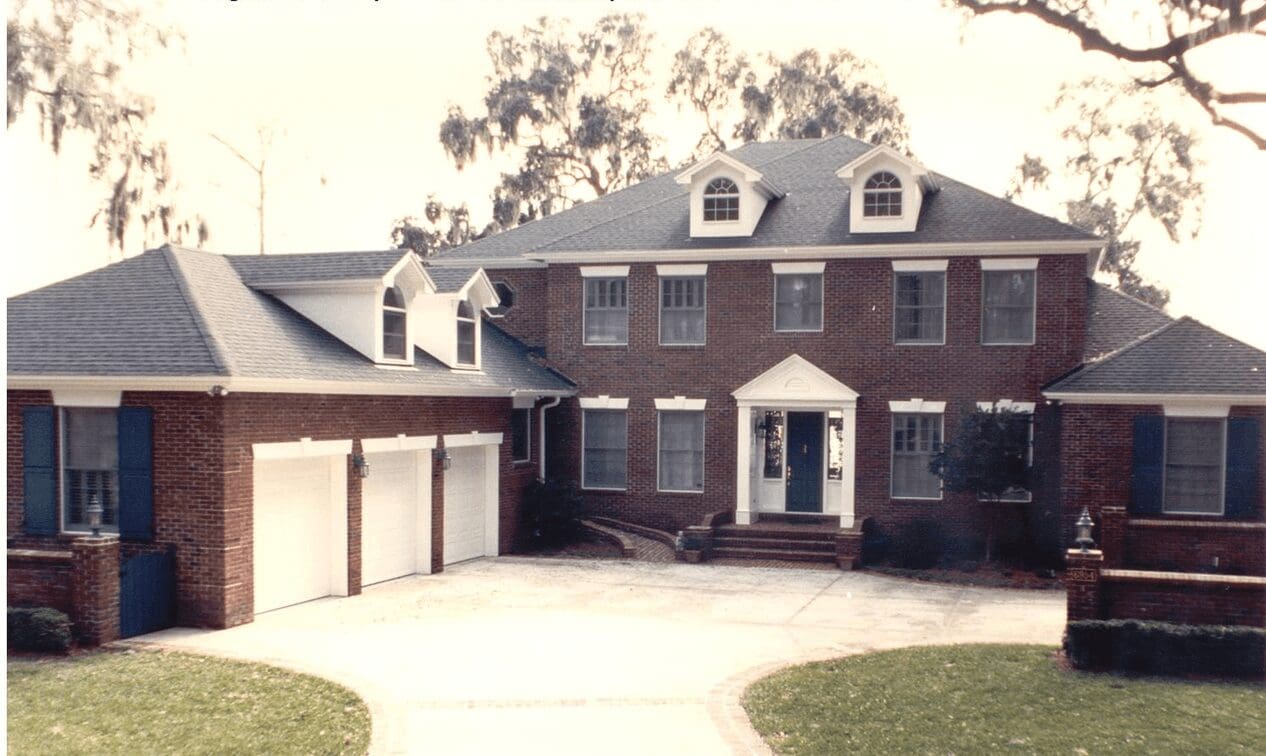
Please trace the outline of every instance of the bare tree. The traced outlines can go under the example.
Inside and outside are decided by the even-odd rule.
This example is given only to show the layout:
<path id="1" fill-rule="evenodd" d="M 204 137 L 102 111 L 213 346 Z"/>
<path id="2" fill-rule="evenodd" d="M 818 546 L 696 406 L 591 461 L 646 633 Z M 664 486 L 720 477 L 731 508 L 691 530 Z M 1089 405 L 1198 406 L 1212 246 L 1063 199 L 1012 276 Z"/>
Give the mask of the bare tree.
<path id="1" fill-rule="evenodd" d="M 273 133 L 270 128 L 261 125 L 257 129 L 259 145 L 259 158 L 251 159 L 231 143 L 218 135 L 211 133 L 210 137 L 230 151 L 235 157 L 249 168 L 256 176 L 258 189 L 257 200 L 253 206 L 257 210 L 258 222 L 258 234 L 259 254 L 265 254 L 265 228 L 266 178 L 267 163 L 273 142 Z"/>

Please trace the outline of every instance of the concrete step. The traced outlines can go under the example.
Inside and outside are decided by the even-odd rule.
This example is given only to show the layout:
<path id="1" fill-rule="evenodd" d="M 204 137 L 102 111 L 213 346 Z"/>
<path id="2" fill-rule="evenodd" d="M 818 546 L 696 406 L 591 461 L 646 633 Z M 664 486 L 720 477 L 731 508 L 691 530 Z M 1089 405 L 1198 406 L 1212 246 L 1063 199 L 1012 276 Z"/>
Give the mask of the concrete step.
<path id="1" fill-rule="evenodd" d="M 722 547 L 713 547 L 711 557 L 715 559 L 722 558 L 786 561 L 798 561 L 827 563 L 834 562 L 835 558 L 834 552 L 829 553 L 821 551 L 788 550 L 764 548 Z"/>
<path id="2" fill-rule="evenodd" d="M 805 540 L 782 537 L 778 538 L 768 538 L 726 535 L 714 537 L 713 543 L 714 547 L 735 548 L 766 549 L 782 551 L 809 551 L 835 554 L 835 541 Z"/>

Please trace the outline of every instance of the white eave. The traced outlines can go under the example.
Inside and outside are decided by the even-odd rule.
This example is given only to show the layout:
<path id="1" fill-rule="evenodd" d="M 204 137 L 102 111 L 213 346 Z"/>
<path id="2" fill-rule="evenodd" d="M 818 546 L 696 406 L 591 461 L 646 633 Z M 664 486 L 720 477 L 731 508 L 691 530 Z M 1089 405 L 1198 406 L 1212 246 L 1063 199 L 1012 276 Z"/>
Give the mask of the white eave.
<path id="1" fill-rule="evenodd" d="M 760 191 L 768 198 L 779 198 L 785 195 L 783 191 L 770 181 L 766 180 L 760 172 L 723 152 L 717 152 L 699 161 L 675 177 L 676 184 L 689 185 L 699 173 L 719 163 L 733 170 L 745 181 Z"/>
<path id="2" fill-rule="evenodd" d="M 836 173 L 837 177 L 849 182 L 853 180 L 855 172 L 880 156 L 888 157 L 905 165 L 919 182 L 925 192 L 930 193 L 936 192 L 939 188 L 934 178 L 925 166 L 892 148 L 880 144 L 842 167 Z"/>
<path id="3" fill-rule="evenodd" d="M 479 386 L 438 386 L 417 382 L 396 382 L 317 380 L 220 376 L 86 376 L 18 375 L 8 374 L 8 388 L 37 390 L 80 389 L 131 391 L 165 391 L 209 393 L 217 385 L 226 393 L 272 393 L 462 397 L 508 397 L 528 393 L 539 396 L 573 396 L 576 390 L 506 388 Z"/>

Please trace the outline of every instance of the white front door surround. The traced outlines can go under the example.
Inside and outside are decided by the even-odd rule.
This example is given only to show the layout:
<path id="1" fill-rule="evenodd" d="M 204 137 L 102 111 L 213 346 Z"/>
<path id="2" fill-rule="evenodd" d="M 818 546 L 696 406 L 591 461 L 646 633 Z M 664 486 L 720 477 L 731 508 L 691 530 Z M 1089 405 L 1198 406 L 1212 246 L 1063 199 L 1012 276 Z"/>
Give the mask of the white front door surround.
<path id="1" fill-rule="evenodd" d="M 838 512 L 842 529 L 854 526 L 856 403 L 859 394 L 807 360 L 794 354 L 732 392 L 737 404 L 736 441 L 736 502 L 735 523 L 750 524 L 760 515 L 755 503 L 759 492 L 753 491 L 753 480 L 760 482 L 760 456 L 764 453 L 757 443 L 756 427 L 759 420 L 754 413 L 765 410 L 839 412 L 842 416 L 842 479 L 835 486 L 824 482 L 823 510 Z M 827 496 L 834 496 L 836 501 L 828 501 Z"/>

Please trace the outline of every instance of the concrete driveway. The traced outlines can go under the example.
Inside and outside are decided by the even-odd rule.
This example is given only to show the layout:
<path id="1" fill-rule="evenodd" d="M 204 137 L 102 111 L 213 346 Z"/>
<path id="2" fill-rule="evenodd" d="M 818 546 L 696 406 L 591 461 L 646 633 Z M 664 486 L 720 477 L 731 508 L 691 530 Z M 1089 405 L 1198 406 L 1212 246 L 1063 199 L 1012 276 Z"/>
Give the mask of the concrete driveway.
<path id="1" fill-rule="evenodd" d="M 609 561 L 555 560 L 501 557 L 452 566 L 441 575 L 412 577 L 370 587 L 360 597 L 325 599 L 261 615 L 253 624 L 223 631 L 174 629 L 135 639 L 186 650 L 262 661 L 317 674 L 352 687 L 370 704 L 374 720 L 374 753 L 618 753 L 683 752 L 697 754 L 761 751 L 736 703 L 746 682 L 785 662 L 909 645 L 969 642 L 1059 642 L 1066 612 L 1063 592 L 965 588 L 918 583 L 862 573 Z"/>

